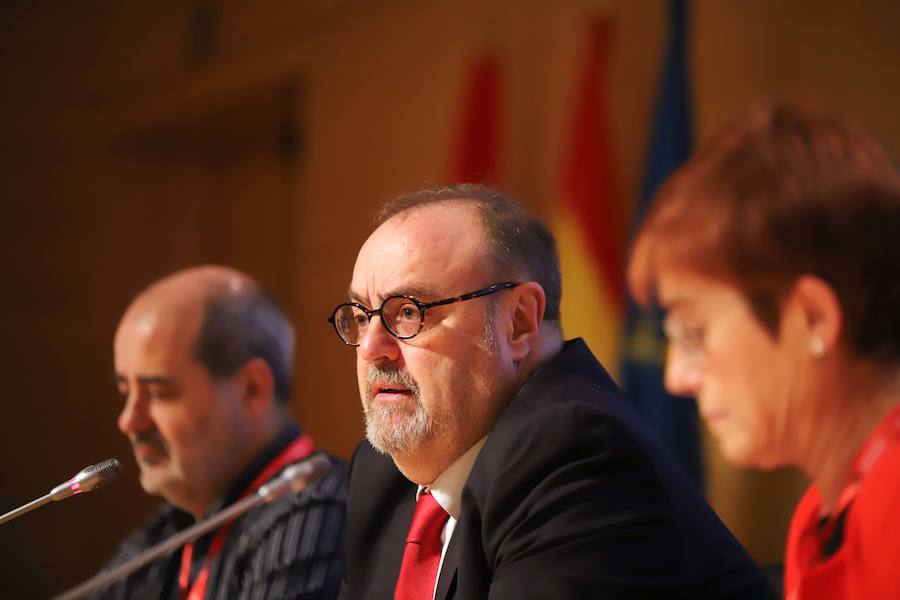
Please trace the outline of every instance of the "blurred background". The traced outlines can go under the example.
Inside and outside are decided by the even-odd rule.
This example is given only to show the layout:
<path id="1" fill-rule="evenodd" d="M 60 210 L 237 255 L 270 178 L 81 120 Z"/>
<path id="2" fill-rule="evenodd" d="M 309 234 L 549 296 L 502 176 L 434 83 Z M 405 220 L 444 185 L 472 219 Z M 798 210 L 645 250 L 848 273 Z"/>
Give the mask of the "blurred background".
<path id="1" fill-rule="evenodd" d="M 738 112 L 757 100 L 801 89 L 838 111 L 854 114 L 896 156 L 900 155 L 899 4 L 875 1 L 773 0 L 616 1 L 434 0 L 191 0 L 183 2 L 8 2 L 0 8 L 0 249 L 4 264 L 0 282 L 1 367 L 4 386 L 1 512 L 44 494 L 88 464 L 113 456 L 122 459 L 124 474 L 103 491 L 50 505 L 0 528 L 0 597 L 46 598 L 95 573 L 127 532 L 140 524 L 160 502 L 141 493 L 129 445 L 115 427 L 120 404 L 112 382 L 112 337 L 119 317 L 131 298 L 151 281 L 176 269 L 207 262 L 231 264 L 255 276 L 281 300 L 298 328 L 293 412 L 319 445 L 346 459 L 363 432 L 351 349 L 341 345 L 324 319 L 345 296 L 353 262 L 379 204 L 399 192 L 458 179 L 489 180 L 518 197 L 552 225 L 560 239 L 564 279 L 564 325 L 567 337 L 584 336 L 677 451 L 722 518 L 761 564 L 780 563 L 790 512 L 805 484 L 796 472 L 745 472 L 723 464 L 685 399 L 660 399 L 654 383 L 665 351 L 652 319 L 629 311 L 620 277 L 630 233 L 658 179 Z"/>

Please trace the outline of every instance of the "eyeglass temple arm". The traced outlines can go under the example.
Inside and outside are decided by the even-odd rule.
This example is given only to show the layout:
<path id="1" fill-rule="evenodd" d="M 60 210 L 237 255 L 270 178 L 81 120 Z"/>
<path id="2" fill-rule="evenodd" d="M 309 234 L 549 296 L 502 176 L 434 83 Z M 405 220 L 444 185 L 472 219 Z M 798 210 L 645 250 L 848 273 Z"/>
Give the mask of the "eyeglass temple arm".
<path id="1" fill-rule="evenodd" d="M 513 287 L 520 284 L 517 283 L 510 282 L 491 286 L 485 289 L 474 292 L 464 294 L 456 297 L 445 299 L 430 303 L 424 304 L 420 307 L 424 309 L 472 299 L 491 294 L 502 289 Z"/>

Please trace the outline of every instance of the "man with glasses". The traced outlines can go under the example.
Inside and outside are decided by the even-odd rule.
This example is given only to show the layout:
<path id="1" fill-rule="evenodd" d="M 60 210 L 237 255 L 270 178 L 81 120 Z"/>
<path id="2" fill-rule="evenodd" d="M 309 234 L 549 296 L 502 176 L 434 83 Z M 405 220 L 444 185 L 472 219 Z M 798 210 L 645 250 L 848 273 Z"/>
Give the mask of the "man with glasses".
<path id="1" fill-rule="evenodd" d="M 329 319 L 342 342 L 357 349 L 357 372 L 368 437 L 354 453 L 348 502 L 348 566 L 341 598 L 443 599 L 448 598 L 765 598 L 773 596 L 755 565 L 639 419 L 581 339 L 564 343 L 559 321 L 561 283 L 554 241 L 547 229 L 512 200 L 489 188 L 469 184 L 414 192 L 391 201 L 379 213 L 378 226 L 359 251 L 349 290 L 350 301 L 338 306 Z"/>

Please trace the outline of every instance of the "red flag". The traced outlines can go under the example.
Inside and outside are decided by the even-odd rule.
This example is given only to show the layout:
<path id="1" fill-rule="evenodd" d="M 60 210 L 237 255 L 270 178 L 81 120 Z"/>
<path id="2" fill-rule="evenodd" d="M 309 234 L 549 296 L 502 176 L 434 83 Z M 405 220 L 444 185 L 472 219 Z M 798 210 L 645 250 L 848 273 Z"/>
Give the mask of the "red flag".
<path id="1" fill-rule="evenodd" d="M 615 373 L 619 355 L 618 348 L 623 304 L 622 257 L 623 226 L 614 180 L 608 121 L 608 75 L 612 33 L 609 19 L 598 18 L 590 22 L 573 96 L 567 148 L 560 175 L 561 200 L 555 225 L 565 286 L 562 305 L 563 324 L 567 337 L 583 336 L 595 353 L 611 372 Z"/>
<path id="2" fill-rule="evenodd" d="M 502 127 L 501 119 L 502 85 L 499 65 L 492 55 L 485 54 L 480 56 L 470 64 L 464 85 L 462 112 L 450 174 L 453 181 L 464 182 L 497 183 L 500 179 L 500 151 Z"/>
<path id="3" fill-rule="evenodd" d="M 609 53 L 611 45 L 611 25 L 607 18 L 598 18 L 591 22 L 584 61 L 577 88 L 569 141 L 569 150 L 565 176 L 566 201 L 573 212 L 589 246 L 593 259 L 600 267 L 600 274 L 607 289 L 620 304 L 623 295 L 621 228 L 622 224 L 613 174 L 609 141 L 607 93 L 608 89 Z"/>

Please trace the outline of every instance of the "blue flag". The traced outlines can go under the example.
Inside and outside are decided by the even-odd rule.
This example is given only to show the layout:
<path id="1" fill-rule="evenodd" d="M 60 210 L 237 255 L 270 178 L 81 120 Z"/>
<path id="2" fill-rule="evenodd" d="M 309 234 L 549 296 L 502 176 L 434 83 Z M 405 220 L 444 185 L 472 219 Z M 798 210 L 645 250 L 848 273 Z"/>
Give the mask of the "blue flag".
<path id="1" fill-rule="evenodd" d="M 703 477 L 696 405 L 692 400 L 670 396 L 663 387 L 663 377 L 666 345 L 661 325 L 663 317 L 658 309 L 644 310 L 629 301 L 624 342 L 624 352 L 621 378 L 625 389 L 650 427 L 662 438 L 701 489 Z M 670 0 L 670 33 L 656 108 L 644 182 L 640 200 L 636 208 L 633 229 L 637 230 L 659 185 L 688 158 L 692 144 L 692 126 L 689 85 L 686 65 L 687 21 L 685 0 Z"/>

